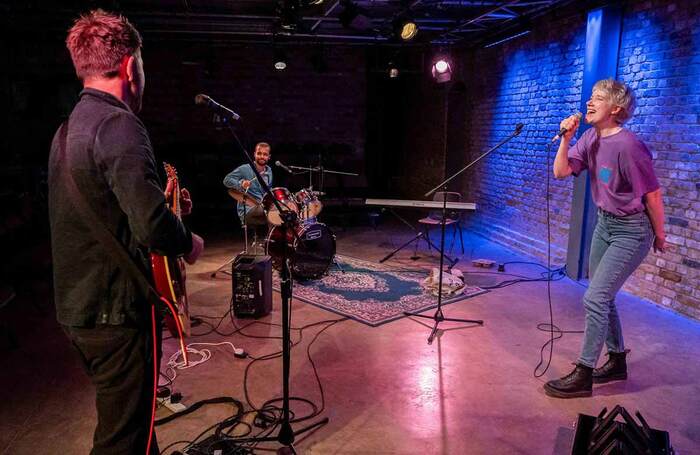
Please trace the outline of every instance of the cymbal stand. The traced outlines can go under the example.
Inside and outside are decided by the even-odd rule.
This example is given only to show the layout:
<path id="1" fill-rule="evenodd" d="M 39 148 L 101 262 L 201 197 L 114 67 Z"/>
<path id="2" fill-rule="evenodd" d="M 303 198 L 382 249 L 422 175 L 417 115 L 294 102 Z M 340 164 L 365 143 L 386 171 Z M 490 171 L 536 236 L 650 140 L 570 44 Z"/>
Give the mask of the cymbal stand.
<path id="1" fill-rule="evenodd" d="M 314 172 L 320 173 L 320 184 L 319 191 L 322 192 L 323 188 L 323 177 L 324 173 L 340 175 L 353 176 L 359 176 L 359 174 L 339 171 L 335 171 L 326 169 L 322 166 L 310 167 L 296 166 L 292 165 L 288 165 L 289 168 L 302 171 L 309 171 L 309 177 L 310 187 L 312 187 L 312 176 Z"/>

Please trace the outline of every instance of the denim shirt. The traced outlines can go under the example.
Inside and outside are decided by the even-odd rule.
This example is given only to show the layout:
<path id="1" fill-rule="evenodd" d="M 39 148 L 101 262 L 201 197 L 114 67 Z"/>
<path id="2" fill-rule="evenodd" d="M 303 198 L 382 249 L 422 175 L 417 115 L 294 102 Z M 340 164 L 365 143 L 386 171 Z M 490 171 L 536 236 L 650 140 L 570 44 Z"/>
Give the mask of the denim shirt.
<path id="1" fill-rule="evenodd" d="M 53 261 L 54 293 L 58 321 L 66 326 L 89 327 L 99 324 L 117 325 L 145 323 L 151 315 L 145 296 L 140 295 L 136 285 L 95 235 L 76 204 L 67 184 L 67 172 L 71 174 L 84 199 L 104 225 L 150 278 L 150 264 L 147 258 L 149 250 L 169 255 L 179 255 L 190 251 L 192 247 L 191 234 L 167 206 L 148 134 L 143 124 L 123 102 L 108 93 L 89 88 L 82 91 L 78 102 L 69 117 L 65 134 L 59 129 L 52 142 L 49 160 L 49 212 Z"/>
<path id="2" fill-rule="evenodd" d="M 241 180 L 251 180 L 252 182 L 247 193 L 259 200 L 262 200 L 264 193 L 262 187 L 258 181 L 252 179 L 256 177 L 254 172 L 249 164 L 243 164 L 232 171 L 224 178 L 223 183 L 227 188 L 232 188 L 239 191 L 243 191 L 241 184 Z M 272 186 L 272 171 L 270 166 L 266 166 L 264 171 L 261 174 L 268 186 Z M 237 208 L 239 217 L 242 221 L 246 211 L 250 211 L 250 208 L 239 202 Z"/>

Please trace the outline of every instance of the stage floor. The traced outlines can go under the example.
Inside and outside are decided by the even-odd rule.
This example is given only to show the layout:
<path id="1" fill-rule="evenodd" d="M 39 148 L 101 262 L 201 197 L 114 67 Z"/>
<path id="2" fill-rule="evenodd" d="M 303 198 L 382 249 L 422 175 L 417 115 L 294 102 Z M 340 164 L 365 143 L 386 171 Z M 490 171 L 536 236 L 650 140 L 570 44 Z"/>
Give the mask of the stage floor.
<path id="1" fill-rule="evenodd" d="M 683 455 L 700 453 L 700 324 L 624 293 L 618 299 L 629 354 L 630 380 L 595 386 L 593 398 L 560 400 L 544 396 L 543 382 L 569 372 L 579 351 L 581 334 L 567 334 L 556 342 L 551 366 L 543 377 L 532 376 L 549 333 L 536 330 L 537 324 L 550 322 L 545 282 L 518 283 L 443 307 L 445 317 L 485 320 L 483 327 L 443 322 L 438 338 L 431 346 L 425 341 L 431 329 L 429 320 L 404 318 L 374 328 L 348 319 L 331 325 L 313 342 L 326 323 L 308 327 L 292 351 L 291 394 L 325 406 L 318 418 L 293 425 L 297 428 L 327 416 L 330 423 L 295 441 L 300 454 L 569 454 L 578 412 L 593 415 L 620 404 L 632 412 L 639 410 L 652 427 L 669 431 L 672 445 Z M 6 363 L 0 374 L 0 454 L 77 454 L 89 452 L 95 419 L 94 391 L 55 321 L 52 304 L 44 298 L 19 297 L 0 313 L 17 334 L 19 347 L 5 352 Z M 177 372 L 174 389 L 182 394 L 184 404 L 226 395 L 246 403 L 242 381 L 250 359 L 235 359 L 229 346 L 209 347 L 213 355 L 207 363 Z M 188 269 L 188 286 L 192 314 L 220 317 L 230 309 L 231 281 L 225 273 L 211 279 L 210 272 L 242 248 L 242 241 L 232 238 L 208 239 L 203 259 Z M 377 230 L 367 227 L 336 229 L 339 253 L 375 262 L 411 236 L 403 227 L 381 225 Z M 231 415 L 232 406 L 211 405 L 157 428 L 160 449 L 180 440 L 192 440 L 211 425 Z M 500 262 L 529 260 L 479 237 L 465 233 L 465 253 L 456 267 L 475 285 L 491 285 L 513 277 L 472 273 L 471 259 L 484 258 Z M 555 323 L 564 330 L 582 330 L 584 317 L 580 299 L 586 288 L 565 278 L 551 284 Z M 248 373 L 249 398 L 256 406 L 281 395 L 281 358 L 254 362 Z M 280 350 L 280 340 L 211 333 L 188 341 L 214 343 L 229 341 L 256 357 Z M 292 326 L 300 327 L 340 316 L 300 301 L 293 301 Z M 419 261 L 411 261 L 412 248 L 405 249 L 386 264 L 428 270 L 437 265 L 437 257 L 430 255 L 422 244 Z M 278 337 L 281 332 L 277 325 L 253 324 L 243 332 L 249 335 Z M 535 277 L 542 270 L 534 265 L 508 264 L 507 273 Z M 274 293 L 272 314 L 259 321 L 276 324 L 281 321 L 280 294 Z M 310 352 L 323 387 L 324 403 L 306 349 L 312 341 Z M 164 364 L 177 347 L 175 340 L 164 341 Z M 308 414 L 309 406 L 293 402 L 292 409 L 298 415 Z M 235 331 L 230 320 L 226 318 L 218 328 L 226 334 Z M 46 291 L 47 284 L 36 283 L 37 292 Z M 251 320 L 236 320 L 240 328 Z M 180 443 L 164 453 L 184 447 Z M 204 324 L 194 330 L 206 331 Z"/>

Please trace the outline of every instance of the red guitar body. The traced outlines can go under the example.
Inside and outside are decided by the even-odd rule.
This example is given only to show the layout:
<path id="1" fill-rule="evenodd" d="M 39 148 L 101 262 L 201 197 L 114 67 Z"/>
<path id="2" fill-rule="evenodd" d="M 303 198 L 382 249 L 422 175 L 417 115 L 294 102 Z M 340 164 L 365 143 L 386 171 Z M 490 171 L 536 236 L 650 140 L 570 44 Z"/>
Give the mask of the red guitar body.
<path id="1" fill-rule="evenodd" d="M 170 333 L 177 338 L 190 335 L 190 321 L 186 289 L 185 285 L 186 277 L 184 260 L 180 257 L 172 257 L 151 253 L 151 264 L 155 288 L 163 299 L 167 301 L 169 307 L 165 312 L 164 321 Z M 173 188 L 168 203 L 173 212 L 180 218 L 180 206 L 179 201 L 180 189 L 176 172 L 174 168 L 165 162 L 164 165 L 168 179 L 168 185 Z"/>

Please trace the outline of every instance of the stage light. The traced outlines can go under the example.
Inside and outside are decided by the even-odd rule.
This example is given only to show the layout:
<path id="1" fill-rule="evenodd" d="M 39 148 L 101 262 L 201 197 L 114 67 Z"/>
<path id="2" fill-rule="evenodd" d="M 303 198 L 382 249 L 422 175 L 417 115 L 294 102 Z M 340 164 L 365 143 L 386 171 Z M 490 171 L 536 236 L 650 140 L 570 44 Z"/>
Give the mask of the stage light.
<path id="1" fill-rule="evenodd" d="M 402 40 L 404 41 L 408 41 L 412 39 L 417 35 L 418 31 L 418 26 L 416 22 L 412 19 L 408 13 L 400 13 L 394 18 L 393 22 L 394 34 Z"/>
<path id="2" fill-rule="evenodd" d="M 450 81 L 452 76 L 452 69 L 450 64 L 446 58 L 440 57 L 433 63 L 431 72 L 433 77 L 438 83 L 442 83 Z"/>
<path id="3" fill-rule="evenodd" d="M 287 66 L 287 59 L 285 53 L 282 49 L 275 49 L 273 58 L 274 68 L 279 71 L 285 70 Z"/>
<path id="4" fill-rule="evenodd" d="M 393 79 L 398 77 L 400 73 L 398 66 L 394 63 L 393 62 L 389 62 L 388 67 L 388 73 L 389 77 Z"/>

